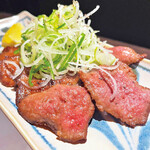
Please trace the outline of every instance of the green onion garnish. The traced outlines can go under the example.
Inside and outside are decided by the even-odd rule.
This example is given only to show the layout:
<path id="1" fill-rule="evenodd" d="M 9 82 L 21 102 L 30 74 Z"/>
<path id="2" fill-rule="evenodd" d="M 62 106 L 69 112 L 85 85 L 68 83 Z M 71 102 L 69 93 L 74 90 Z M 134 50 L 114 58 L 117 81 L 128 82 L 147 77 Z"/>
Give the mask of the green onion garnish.
<path id="1" fill-rule="evenodd" d="M 14 54 L 19 54 L 20 52 L 20 46 L 18 49 L 14 51 Z"/>
<path id="2" fill-rule="evenodd" d="M 76 46 L 75 44 L 71 44 L 73 45 L 69 48 L 68 52 L 69 51 L 65 58 L 64 59 L 59 69 L 57 70 L 60 71 L 61 71 L 65 69 L 71 57 L 72 59 L 74 55 L 74 53 L 73 53 Z"/>
<path id="3" fill-rule="evenodd" d="M 74 75 L 80 68 L 86 71 L 91 69 L 92 67 L 95 68 L 95 66 L 99 67 L 100 64 L 110 64 L 108 60 L 101 57 L 105 57 L 111 59 L 113 55 L 99 55 L 99 53 L 108 53 L 108 51 L 105 47 L 105 41 L 103 44 L 100 40 L 96 35 L 97 31 L 94 31 L 90 25 L 90 20 L 84 21 L 87 19 L 100 8 L 98 6 L 93 10 L 89 13 L 85 15 L 79 10 L 79 4 L 77 1 L 73 1 L 73 4 L 68 6 L 58 5 L 58 9 L 53 11 L 50 16 L 42 15 L 38 16 L 30 25 L 26 27 L 22 34 L 22 44 L 20 50 L 21 60 L 25 67 L 31 67 L 29 78 L 29 84 L 33 87 L 32 79 L 33 75 L 35 77 L 48 79 L 47 81 L 51 79 L 55 79 L 61 75 L 61 76 L 70 71 L 72 71 Z M 19 53 L 19 49 L 17 51 L 13 53 Z M 81 66 L 85 66 L 86 63 L 87 68 Z M 98 60 L 100 57 L 100 61 Z M 113 59 L 114 61 L 117 59 Z"/>
<path id="4" fill-rule="evenodd" d="M 62 28 L 67 24 L 65 23 L 64 23 L 57 28 L 57 29 L 61 29 Z"/>
<path id="5" fill-rule="evenodd" d="M 81 38 L 78 44 L 78 46 L 79 48 L 82 44 L 85 37 L 85 34 L 83 32 L 81 35 Z"/>
<path id="6" fill-rule="evenodd" d="M 49 61 L 44 57 L 43 61 L 44 59 L 44 64 L 47 68 L 48 66 L 48 69 L 50 72 L 52 78 L 54 81 L 55 77 L 54 74 Z"/>
<path id="7" fill-rule="evenodd" d="M 32 82 L 33 72 L 34 74 L 33 70 L 34 71 L 35 66 L 32 66 L 29 73 L 29 78 L 28 82 L 30 86 L 34 86 L 34 84 Z"/>

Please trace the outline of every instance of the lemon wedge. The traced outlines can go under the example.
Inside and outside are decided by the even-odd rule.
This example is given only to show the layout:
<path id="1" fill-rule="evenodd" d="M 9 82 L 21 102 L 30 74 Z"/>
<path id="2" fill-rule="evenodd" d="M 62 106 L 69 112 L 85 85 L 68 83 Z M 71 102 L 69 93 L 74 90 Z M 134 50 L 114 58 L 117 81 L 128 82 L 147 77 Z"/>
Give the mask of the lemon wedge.
<path id="1" fill-rule="evenodd" d="M 21 30 L 24 28 L 22 24 L 20 23 L 15 23 L 17 24 L 12 25 L 5 34 L 2 39 L 2 46 L 5 47 L 9 46 L 13 46 L 17 44 L 21 43 Z"/>

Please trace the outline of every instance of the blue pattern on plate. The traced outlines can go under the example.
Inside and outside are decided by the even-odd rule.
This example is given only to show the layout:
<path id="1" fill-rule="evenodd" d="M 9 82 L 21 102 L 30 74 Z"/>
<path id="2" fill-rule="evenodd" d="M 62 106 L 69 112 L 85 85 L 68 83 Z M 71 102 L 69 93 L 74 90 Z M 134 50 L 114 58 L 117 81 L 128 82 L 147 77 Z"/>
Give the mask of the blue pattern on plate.
<path id="1" fill-rule="evenodd" d="M 13 106 L 16 110 L 17 108 L 16 104 L 12 102 L 11 98 L 8 97 L 4 91 L 0 88 L 0 91 L 7 99 Z"/>
<path id="2" fill-rule="evenodd" d="M 2 41 L 2 37 L 4 36 L 0 36 L 0 41 Z M 2 47 L 0 43 L 0 49 Z"/>
<path id="3" fill-rule="evenodd" d="M 108 125 L 106 121 L 102 120 L 103 121 L 98 121 L 94 119 L 93 118 L 91 125 L 90 123 L 90 127 L 96 128 L 96 129 L 100 131 L 114 144 L 119 150 L 123 150 L 124 149 L 121 144 L 116 137 L 116 136 L 109 126 Z"/>
<path id="4" fill-rule="evenodd" d="M 145 126 L 141 128 L 141 133 L 140 131 L 139 139 L 138 150 L 146 150 L 150 149 L 150 122 L 149 120 Z"/>
<path id="5" fill-rule="evenodd" d="M 126 140 L 130 148 L 130 150 L 132 150 L 131 144 L 128 139 L 126 135 L 124 130 L 123 129 L 121 125 L 118 125 L 118 126 L 120 129 Z"/>
<path id="6" fill-rule="evenodd" d="M 34 131 L 36 131 L 36 132 L 43 140 L 51 149 L 52 150 L 56 150 L 56 148 L 50 143 L 48 141 L 45 137 L 45 136 L 42 135 L 36 127 L 32 125 L 32 129 L 33 127 Z"/>
<path id="7" fill-rule="evenodd" d="M 133 138 L 131 128 L 128 128 L 128 132 L 131 138 L 133 140 Z M 132 141 L 132 142 L 133 142 L 133 141 Z"/>

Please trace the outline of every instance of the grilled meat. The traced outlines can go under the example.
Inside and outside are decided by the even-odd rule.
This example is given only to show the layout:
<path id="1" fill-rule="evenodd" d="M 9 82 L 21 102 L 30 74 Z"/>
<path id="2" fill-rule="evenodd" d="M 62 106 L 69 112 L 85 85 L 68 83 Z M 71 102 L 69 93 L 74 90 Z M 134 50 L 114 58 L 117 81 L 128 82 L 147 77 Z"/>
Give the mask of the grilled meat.
<path id="1" fill-rule="evenodd" d="M 86 139 L 88 123 L 93 115 L 94 111 L 94 106 L 91 101 L 90 96 L 84 88 L 76 85 L 71 85 L 57 84 L 47 90 L 27 96 L 21 100 L 18 104 L 18 110 L 22 117 L 26 120 L 32 124 L 39 125 L 44 125 L 48 127 L 57 135 L 59 139 L 73 143 Z"/>
<path id="2" fill-rule="evenodd" d="M 44 81 L 40 80 L 34 78 L 33 77 L 32 82 L 34 85 L 32 88 L 28 83 L 29 78 L 27 73 L 28 72 L 24 70 L 21 75 L 17 78 L 17 82 L 16 95 L 16 103 L 18 104 L 22 98 L 23 99 L 25 97 L 34 93 L 37 93 L 45 90 L 49 88 L 54 85 L 58 84 L 62 84 L 73 85 L 77 84 L 79 80 L 79 76 L 78 75 L 72 76 L 74 77 L 66 75 L 60 79 L 56 80 L 51 80 L 46 86 L 42 87 L 40 87 L 40 84 Z"/>
<path id="3" fill-rule="evenodd" d="M 113 55 L 121 61 L 127 64 L 128 65 L 135 63 L 136 63 L 140 62 L 144 57 L 145 59 L 147 55 L 145 54 L 139 54 L 137 53 L 132 49 L 128 47 L 119 46 L 115 46 L 117 47 L 108 48 L 113 51 Z"/>
<path id="4" fill-rule="evenodd" d="M 0 82 L 5 86 L 9 87 L 13 87 L 15 86 L 15 82 L 12 78 L 12 77 L 14 74 L 16 70 L 15 66 L 14 65 L 5 63 L 5 60 L 15 62 L 18 66 L 19 64 L 20 58 L 18 54 L 14 54 L 14 51 L 18 48 L 12 47 L 6 47 L 0 55 L 0 73 L 1 71 L 0 76 Z"/>
<path id="5" fill-rule="evenodd" d="M 14 51 L 18 49 L 17 47 L 6 47 L 6 49 L 5 47 L 0 55 L 0 60 L 3 60 L 9 57 L 10 59 L 10 57 L 19 56 L 19 54 L 14 54 Z"/>
<path id="6" fill-rule="evenodd" d="M 73 76 L 65 75 L 60 79 L 55 80 L 51 80 L 51 84 L 53 85 L 57 84 L 61 84 L 74 85 L 78 84 L 79 80 L 79 75 L 77 74 Z"/>
<path id="7" fill-rule="evenodd" d="M 32 84 L 33 83 L 35 88 L 31 87 L 30 86 L 28 82 L 29 78 L 26 73 L 24 69 L 24 71 L 22 73 L 17 79 L 16 95 L 16 104 L 17 104 L 25 97 L 32 94 L 43 91 L 51 87 L 50 83 L 49 85 L 48 83 L 46 86 L 39 88 L 39 85 L 43 82 L 42 80 L 34 79 L 32 80 Z"/>
<path id="8" fill-rule="evenodd" d="M 150 89 L 140 86 L 136 80 L 136 78 L 133 72 L 130 67 L 123 63 L 121 63 L 119 67 L 116 69 L 112 71 L 108 71 L 115 80 L 116 80 L 117 92 L 114 99 L 112 100 L 110 99 L 112 95 L 114 87 L 114 85 L 112 81 L 108 75 L 102 71 L 100 70 L 92 70 L 91 72 L 87 73 L 79 72 L 80 77 L 88 91 L 89 91 L 92 97 L 96 102 L 96 105 L 100 111 L 105 111 L 111 114 L 122 121 L 133 127 L 137 125 L 142 125 L 146 123 L 150 110 Z"/>

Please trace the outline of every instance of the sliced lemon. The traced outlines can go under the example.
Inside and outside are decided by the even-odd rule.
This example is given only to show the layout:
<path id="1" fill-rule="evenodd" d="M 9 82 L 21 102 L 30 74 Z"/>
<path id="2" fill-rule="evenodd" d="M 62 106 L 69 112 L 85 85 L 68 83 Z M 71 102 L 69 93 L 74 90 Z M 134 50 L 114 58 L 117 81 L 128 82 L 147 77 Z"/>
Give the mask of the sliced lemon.
<path id="1" fill-rule="evenodd" d="M 7 32 L 5 34 L 2 39 L 2 46 L 5 47 L 9 46 L 13 46 L 17 44 L 21 43 L 21 30 L 23 29 L 23 25 L 21 23 L 17 23 L 15 24 L 9 28 Z"/>
<path id="2" fill-rule="evenodd" d="M 116 60 L 116 57 L 113 55 L 109 53 L 105 53 L 97 52 L 96 55 L 96 60 L 98 64 L 103 65 L 108 65 L 108 66 L 113 64 Z"/>

